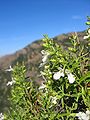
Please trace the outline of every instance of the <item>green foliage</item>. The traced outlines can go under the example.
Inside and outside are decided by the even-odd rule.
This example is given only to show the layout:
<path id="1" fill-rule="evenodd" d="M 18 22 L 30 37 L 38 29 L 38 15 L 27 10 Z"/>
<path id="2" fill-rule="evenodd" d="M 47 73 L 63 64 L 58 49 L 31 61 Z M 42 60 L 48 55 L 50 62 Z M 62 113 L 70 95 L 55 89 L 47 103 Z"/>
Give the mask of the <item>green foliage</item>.
<path id="1" fill-rule="evenodd" d="M 48 54 L 49 53 L 48 59 L 44 66 L 43 65 L 44 69 L 43 74 L 46 79 L 46 84 L 49 91 L 50 92 L 52 93 L 53 97 L 57 97 L 57 103 L 56 108 L 59 104 L 62 110 L 58 109 L 57 116 L 61 118 L 62 118 L 62 120 L 67 119 L 71 116 L 75 116 L 75 112 L 76 113 L 79 111 L 84 111 L 87 109 L 89 109 L 90 111 L 90 96 L 89 91 L 90 93 L 90 87 L 89 89 L 88 85 L 90 82 L 90 65 L 89 52 L 89 48 L 88 44 L 84 45 L 83 44 L 83 43 L 79 41 L 77 36 L 75 35 L 74 35 L 69 39 L 71 39 L 72 47 L 69 47 L 67 52 L 62 47 L 57 45 L 52 39 L 48 38 L 46 35 L 43 41 L 44 41 L 45 52 L 46 50 Z M 68 71 L 74 75 L 75 79 L 75 80 L 71 85 L 68 79 L 66 72 L 67 73 L 66 71 Z M 54 74 L 58 72 L 61 68 L 63 69 L 64 77 L 60 76 L 58 80 L 53 78 Z M 58 75 L 57 76 L 58 78 Z"/>
<path id="2" fill-rule="evenodd" d="M 77 34 L 73 35 L 70 39 L 72 46 L 67 48 L 69 49 L 67 51 L 61 46 L 56 43 L 46 35 L 44 35 L 43 44 L 44 50 L 41 51 L 43 56 L 42 62 L 40 65 L 41 69 L 41 74 L 43 77 L 45 81 L 39 88 L 34 86 L 33 82 L 30 80 L 25 79 L 26 68 L 25 68 L 24 64 L 22 65 L 17 64 L 14 68 L 13 72 L 12 73 L 12 77 L 15 81 L 15 82 L 12 87 L 10 100 L 11 102 L 11 106 L 9 112 L 5 115 L 6 119 L 7 120 L 14 120 L 12 119 L 19 120 L 72 120 L 77 119 L 76 114 L 81 111 L 85 112 L 86 110 L 90 110 L 90 53 L 89 55 L 90 49 L 90 29 L 89 27 L 86 31 L 86 36 L 84 37 L 86 41 L 86 44 L 83 44 L 83 41 L 79 41 Z"/>
<path id="3" fill-rule="evenodd" d="M 87 20 L 86 25 L 89 25 L 90 27 L 90 17 L 88 16 L 87 15 Z"/>

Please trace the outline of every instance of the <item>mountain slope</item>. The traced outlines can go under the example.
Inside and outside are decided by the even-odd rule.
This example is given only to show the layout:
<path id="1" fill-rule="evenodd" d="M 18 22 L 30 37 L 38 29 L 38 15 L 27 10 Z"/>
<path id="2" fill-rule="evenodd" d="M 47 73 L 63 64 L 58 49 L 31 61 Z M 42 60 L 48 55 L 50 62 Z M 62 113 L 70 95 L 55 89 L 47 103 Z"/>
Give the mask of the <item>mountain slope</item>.
<path id="1" fill-rule="evenodd" d="M 29 63 L 33 64 L 34 65 L 38 63 L 36 62 L 40 63 L 40 61 L 39 61 L 41 58 L 41 52 L 39 52 L 43 49 L 42 46 L 43 43 L 42 40 L 40 40 L 33 42 L 34 43 L 28 45 L 24 48 L 18 51 L 17 51 L 13 54 L 4 56 L 0 58 L 0 69 L 4 69 L 8 67 L 12 64 L 13 66 L 16 62 L 17 61 L 25 61 L 25 63 L 29 65 Z M 60 44 L 60 45 L 64 45 L 62 46 L 66 47 L 70 45 L 69 38 L 72 34 L 75 34 L 73 33 L 67 33 L 69 34 L 65 34 L 59 35 L 53 38 L 53 40 Z M 81 41 L 82 39 L 85 34 L 84 32 L 78 32 L 77 34 L 80 39 Z"/>

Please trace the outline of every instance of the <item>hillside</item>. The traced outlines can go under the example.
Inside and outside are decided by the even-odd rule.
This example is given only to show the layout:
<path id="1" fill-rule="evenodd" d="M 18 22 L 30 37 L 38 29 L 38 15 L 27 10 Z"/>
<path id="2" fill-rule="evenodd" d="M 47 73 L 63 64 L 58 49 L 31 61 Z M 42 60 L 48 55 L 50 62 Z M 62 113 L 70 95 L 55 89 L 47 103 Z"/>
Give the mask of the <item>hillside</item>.
<path id="1" fill-rule="evenodd" d="M 39 66 L 41 62 L 42 57 L 41 54 L 41 50 L 43 49 L 42 44 L 43 44 L 42 40 L 40 40 L 33 42 L 34 43 L 28 45 L 22 49 L 18 51 L 13 54 L 4 56 L 0 58 L 0 112 L 5 111 L 3 110 L 7 110 L 8 105 L 7 98 L 9 94 L 10 88 L 9 86 L 9 89 L 6 85 L 7 81 L 10 80 L 10 73 L 5 72 L 5 68 L 6 70 L 10 65 L 14 66 L 18 60 L 18 62 L 20 62 L 24 61 L 27 68 L 27 72 L 26 76 L 30 76 L 31 79 L 35 81 L 36 84 L 40 84 L 42 80 L 41 76 L 40 78 L 39 70 Z M 54 37 L 53 40 L 61 45 L 65 48 L 70 45 L 69 38 L 73 33 L 67 33 L 69 34 L 65 34 L 59 35 Z M 80 39 L 81 41 L 82 39 L 85 34 L 84 32 L 78 32 L 77 34 Z"/>

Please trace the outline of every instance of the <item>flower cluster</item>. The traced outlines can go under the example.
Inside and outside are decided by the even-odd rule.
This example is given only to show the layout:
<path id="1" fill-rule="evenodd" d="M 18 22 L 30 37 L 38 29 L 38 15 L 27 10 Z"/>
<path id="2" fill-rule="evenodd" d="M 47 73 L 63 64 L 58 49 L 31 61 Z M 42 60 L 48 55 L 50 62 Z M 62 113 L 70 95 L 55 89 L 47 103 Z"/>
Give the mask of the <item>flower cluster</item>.
<path id="1" fill-rule="evenodd" d="M 86 113 L 82 112 L 77 113 L 76 116 L 77 116 L 79 120 L 90 120 L 90 111 L 88 110 L 87 109 Z"/>
<path id="2" fill-rule="evenodd" d="M 61 79 L 60 78 L 65 76 L 65 74 L 66 72 L 67 77 L 68 77 L 69 83 L 73 83 L 75 81 L 75 77 L 71 72 L 70 74 L 69 70 L 66 70 L 65 73 L 64 73 L 64 69 L 60 68 L 60 70 L 59 71 L 54 73 L 53 78 L 55 80 Z"/>

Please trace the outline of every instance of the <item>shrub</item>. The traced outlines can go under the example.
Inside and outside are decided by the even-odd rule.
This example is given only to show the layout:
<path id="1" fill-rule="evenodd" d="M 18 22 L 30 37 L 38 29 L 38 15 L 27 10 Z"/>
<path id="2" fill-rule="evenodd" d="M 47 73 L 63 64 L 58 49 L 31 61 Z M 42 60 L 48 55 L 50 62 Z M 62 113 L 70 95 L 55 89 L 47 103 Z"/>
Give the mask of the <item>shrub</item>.
<path id="1" fill-rule="evenodd" d="M 83 44 L 83 41 L 80 41 L 76 33 L 70 38 L 72 46 L 71 44 L 70 48 L 69 46 L 67 51 L 61 46 L 56 43 L 46 35 L 44 35 L 43 44 L 44 50 L 41 51 L 42 55 L 43 55 L 42 59 L 42 63 L 40 65 L 41 70 L 40 72 L 44 80 L 44 83 L 39 87 L 35 87 L 32 81 L 33 80 L 27 81 L 25 78 L 25 74 L 26 70 L 24 65 L 19 65 L 17 64 L 13 69 L 12 73 L 12 77 L 14 80 L 12 87 L 10 100 L 11 102 L 11 106 L 9 112 L 5 115 L 6 119 L 13 120 L 13 119 L 18 120 L 66 120 L 83 119 L 83 116 L 81 119 L 81 113 L 79 112 L 84 112 L 84 116 L 85 118 L 85 114 L 88 120 L 90 116 L 86 115 L 88 113 L 90 113 L 86 111 L 90 111 L 90 26 L 86 31 L 86 36 L 84 36 L 84 40 L 86 40 L 86 44 Z M 90 19 L 88 16 L 88 22 L 85 24 L 90 25 Z"/>

